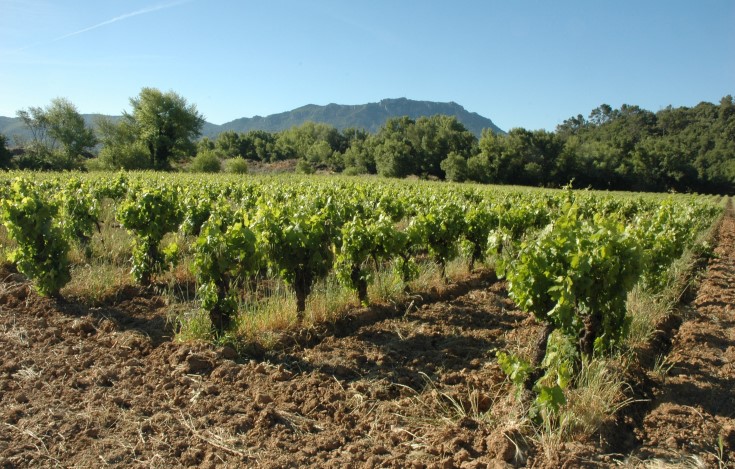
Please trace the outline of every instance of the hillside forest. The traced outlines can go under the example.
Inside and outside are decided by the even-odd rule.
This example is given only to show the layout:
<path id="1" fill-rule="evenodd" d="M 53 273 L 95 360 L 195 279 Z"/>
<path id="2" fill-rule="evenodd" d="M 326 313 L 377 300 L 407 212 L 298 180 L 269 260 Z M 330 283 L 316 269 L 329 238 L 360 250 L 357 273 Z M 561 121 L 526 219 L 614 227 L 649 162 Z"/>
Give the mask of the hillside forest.
<path id="1" fill-rule="evenodd" d="M 12 140 L 0 133 L 0 168 L 40 170 L 146 169 L 246 173 L 250 162 L 273 163 L 294 160 L 297 172 L 310 173 L 317 171 L 352 175 L 369 174 L 398 178 L 413 176 L 421 178 L 484 183 L 558 187 L 572 183 L 574 187 L 616 190 L 735 193 L 735 102 L 731 94 L 722 98 L 718 104 L 703 102 L 693 107 L 667 107 L 656 112 L 625 104 L 618 109 L 604 104 L 592 110 L 586 118 L 581 114 L 565 120 L 553 131 L 514 128 L 504 134 L 485 129 L 478 138 L 454 116 L 436 115 L 412 119 L 408 117 L 389 118 L 375 134 L 359 128 L 338 129 L 328 124 L 309 122 L 278 132 L 254 130 L 243 133 L 225 131 L 213 138 L 200 137 L 204 119 L 195 106 L 176 93 L 145 88 L 129 101 L 132 109 L 120 118 L 99 117 L 90 129 L 72 103 L 59 97 L 45 107 L 33 107 L 17 112 L 31 137 Z"/>

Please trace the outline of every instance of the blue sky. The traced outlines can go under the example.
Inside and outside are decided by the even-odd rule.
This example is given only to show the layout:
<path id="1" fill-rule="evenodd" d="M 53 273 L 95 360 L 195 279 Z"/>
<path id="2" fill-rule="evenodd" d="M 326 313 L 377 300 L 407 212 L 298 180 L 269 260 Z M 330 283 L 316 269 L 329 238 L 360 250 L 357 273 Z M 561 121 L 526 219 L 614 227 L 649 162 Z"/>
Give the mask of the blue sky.
<path id="1" fill-rule="evenodd" d="M 121 0 L 0 0 L 0 115 L 13 117 L 18 109 L 46 105 L 55 97 L 68 97 L 82 113 L 118 114 L 129 109 L 129 100 L 147 86 L 177 92 L 193 103 L 210 122 L 220 124 L 238 118 L 282 112 L 307 104 L 358 104 L 399 97 L 424 100 L 457 102 L 470 111 L 489 117 L 501 128 L 553 129 L 567 117 L 588 113 L 603 102 L 617 107 L 627 102 L 655 111 L 667 106 L 693 106 L 702 101 L 718 102 L 721 97 L 735 93 L 735 0 L 544 1 L 420 1 L 398 0 L 347 1 Z"/>

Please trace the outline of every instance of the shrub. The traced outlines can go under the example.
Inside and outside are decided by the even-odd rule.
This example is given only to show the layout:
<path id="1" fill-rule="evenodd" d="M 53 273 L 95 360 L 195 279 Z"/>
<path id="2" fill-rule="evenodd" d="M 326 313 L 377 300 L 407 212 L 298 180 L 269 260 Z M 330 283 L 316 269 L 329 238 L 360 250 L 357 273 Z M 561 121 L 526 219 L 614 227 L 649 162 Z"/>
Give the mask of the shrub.
<path id="1" fill-rule="evenodd" d="M 231 159 L 230 159 L 225 162 L 225 170 L 227 173 L 238 174 L 248 174 L 248 165 L 245 159 L 241 157 L 236 157 Z"/>
<path id="2" fill-rule="evenodd" d="M 215 173 L 221 171 L 221 164 L 219 159 L 215 153 L 211 151 L 205 151 L 197 154 L 191 161 L 189 169 L 193 172 Z"/>

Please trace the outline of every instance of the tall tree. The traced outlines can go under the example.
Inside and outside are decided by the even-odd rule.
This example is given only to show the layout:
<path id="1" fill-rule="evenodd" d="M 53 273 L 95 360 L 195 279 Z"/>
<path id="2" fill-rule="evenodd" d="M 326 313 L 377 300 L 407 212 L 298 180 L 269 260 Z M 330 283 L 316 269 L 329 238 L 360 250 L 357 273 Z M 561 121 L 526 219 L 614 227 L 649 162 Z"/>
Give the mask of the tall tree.
<path id="1" fill-rule="evenodd" d="M 130 125 L 133 129 L 138 141 L 142 142 L 146 148 L 148 153 L 150 166 L 154 169 L 169 169 L 171 159 L 195 153 L 194 139 L 200 135 L 204 120 L 194 104 L 187 104 L 187 100 L 172 91 L 164 93 L 154 88 L 143 88 L 138 96 L 130 99 L 132 113 L 123 112 L 124 125 Z"/>
<path id="2" fill-rule="evenodd" d="M 97 141 L 93 131 L 87 127 L 83 118 L 74 105 L 68 100 L 64 98 L 55 98 L 47 108 L 31 107 L 26 110 L 18 110 L 17 115 L 29 130 L 31 134 L 31 140 L 23 145 L 30 161 L 30 166 L 39 169 L 72 169 L 80 166 L 80 158 L 85 152 L 89 151 L 96 145 Z"/>
<path id="3" fill-rule="evenodd" d="M 8 168 L 10 164 L 11 160 L 11 154 L 7 147 L 7 139 L 4 134 L 0 134 L 0 169 Z"/>

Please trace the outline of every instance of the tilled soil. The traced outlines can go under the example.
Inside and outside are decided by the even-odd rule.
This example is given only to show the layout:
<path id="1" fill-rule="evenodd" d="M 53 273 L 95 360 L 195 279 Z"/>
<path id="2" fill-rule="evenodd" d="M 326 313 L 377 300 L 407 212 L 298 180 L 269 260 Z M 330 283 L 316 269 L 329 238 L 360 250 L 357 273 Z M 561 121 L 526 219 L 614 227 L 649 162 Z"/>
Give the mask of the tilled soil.
<path id="1" fill-rule="evenodd" d="M 0 273 L 0 467 L 437 467 L 574 467 L 636 465 L 653 459 L 673 461 L 695 456 L 707 467 L 732 461 L 735 436 L 734 416 L 735 344 L 733 309 L 735 302 L 735 224 L 730 213 L 721 226 L 717 258 L 712 260 L 687 318 L 675 333 L 665 373 L 643 370 L 633 388 L 651 396 L 637 419 L 614 430 L 631 434 L 601 445 L 601 435 L 562 447 L 562 452 L 549 462 L 514 423 L 521 421 L 512 388 L 495 362 L 495 351 L 529 347 L 540 328 L 508 299 L 504 284 L 486 272 L 432 294 L 418 295 L 404 304 L 355 309 L 336 324 L 300 333 L 277 351 L 241 358 L 230 347 L 173 343 L 165 317 L 167 306 L 162 299 L 128 286 L 96 309 L 37 296 L 19 274 Z"/>
<path id="2" fill-rule="evenodd" d="M 735 220 L 731 201 L 718 233 L 718 244 L 693 301 L 681 307 L 686 317 L 674 337 L 670 353 L 659 360 L 658 370 L 652 374 L 657 381 L 654 391 L 655 396 L 637 432 L 640 444 L 631 460 L 657 460 L 675 463 L 701 463 L 705 467 L 735 467 Z"/>
<path id="3" fill-rule="evenodd" d="M 495 350 L 522 341 L 523 330 L 531 334 L 537 327 L 515 308 L 492 275 L 477 276 L 427 300 L 417 297 L 406 305 L 356 310 L 331 328 L 279 352 L 254 359 L 239 359 L 231 348 L 215 348 L 205 344 L 176 344 L 168 338 L 164 302 L 131 289 L 112 305 L 91 309 L 38 297 L 20 275 L 5 273 L 0 299 L 0 467 L 58 466 L 67 467 L 133 466 L 278 467 L 311 465 L 327 467 L 424 466 L 449 467 L 515 458 L 515 446 L 502 436 L 493 435 L 494 427 L 473 418 L 488 410 L 494 401 L 510 392 L 494 360 Z"/>

